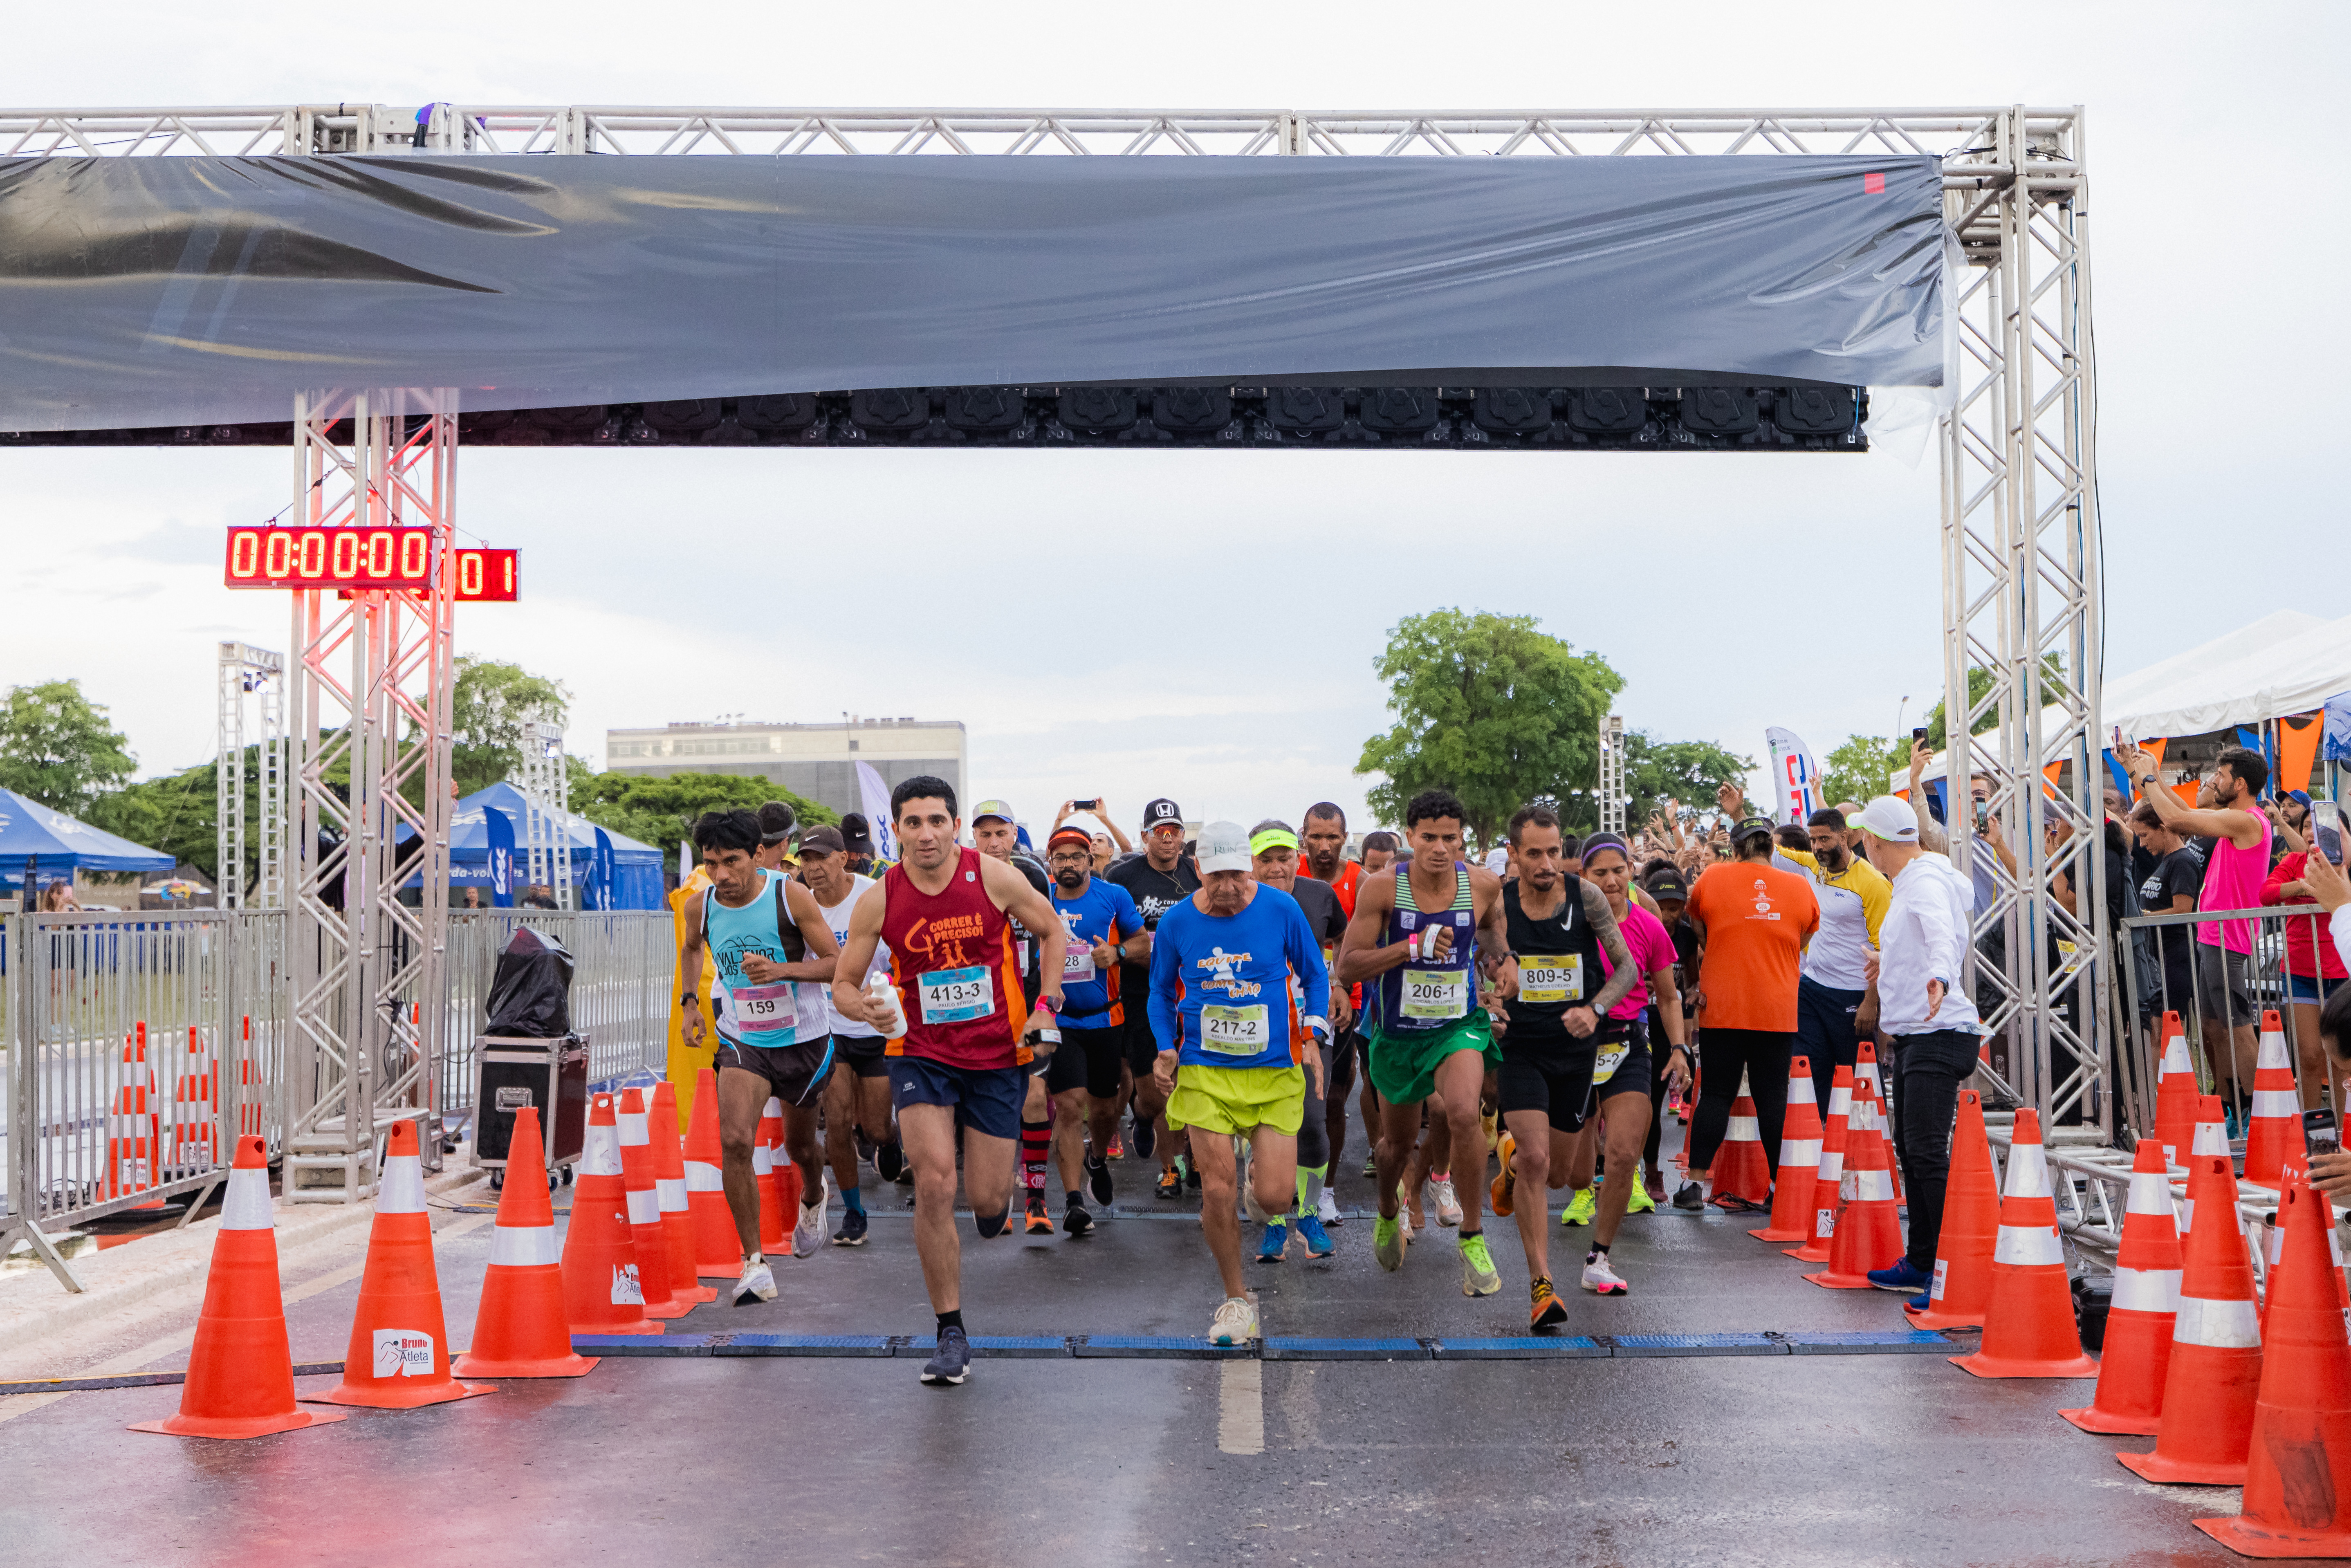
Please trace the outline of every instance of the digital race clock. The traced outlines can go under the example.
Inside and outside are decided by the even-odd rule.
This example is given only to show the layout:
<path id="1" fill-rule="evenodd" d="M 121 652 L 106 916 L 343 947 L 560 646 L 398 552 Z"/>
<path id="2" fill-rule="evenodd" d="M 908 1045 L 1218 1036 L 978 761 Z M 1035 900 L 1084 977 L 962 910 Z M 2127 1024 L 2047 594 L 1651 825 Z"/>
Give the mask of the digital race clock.
<path id="1" fill-rule="evenodd" d="M 366 591 L 429 589 L 432 585 L 433 530 L 427 528 L 327 528 L 266 526 L 230 528 L 227 536 L 224 581 L 230 588 Z M 455 552 L 454 598 L 459 601 L 507 602 L 517 598 L 517 550 L 462 548 Z"/>

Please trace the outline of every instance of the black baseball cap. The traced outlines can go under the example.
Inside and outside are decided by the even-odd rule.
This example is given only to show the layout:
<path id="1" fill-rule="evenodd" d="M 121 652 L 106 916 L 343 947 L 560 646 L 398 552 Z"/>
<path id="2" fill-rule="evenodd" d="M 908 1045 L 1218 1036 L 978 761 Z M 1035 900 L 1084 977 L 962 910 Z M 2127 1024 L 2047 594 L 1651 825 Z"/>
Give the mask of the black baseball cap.
<path id="1" fill-rule="evenodd" d="M 1740 821 L 1732 831 L 1731 841 L 1735 845 L 1757 835 L 1770 837 L 1775 834 L 1776 827 L 1770 818 L 1759 816 L 1750 816 Z"/>
<path id="2" fill-rule="evenodd" d="M 1688 893 L 1687 883 L 1677 869 L 1659 869 L 1646 879 L 1645 885 L 1651 897 L 1660 902 L 1672 901 L 1687 902 Z"/>
<path id="3" fill-rule="evenodd" d="M 1150 801 L 1144 810 L 1142 830 L 1146 834 L 1157 827 L 1172 825 L 1181 828 L 1185 820 L 1179 805 L 1170 799 L 1159 798 Z"/>
<path id="4" fill-rule="evenodd" d="M 846 845 L 842 834 L 836 827 L 820 824 L 804 830 L 800 836 L 800 852 L 803 856 L 839 853 L 846 853 Z"/>
<path id="5" fill-rule="evenodd" d="M 852 812 L 843 815 L 840 823 L 840 833 L 848 849 L 862 853 L 871 853 L 874 848 L 868 820 L 862 813 Z"/>

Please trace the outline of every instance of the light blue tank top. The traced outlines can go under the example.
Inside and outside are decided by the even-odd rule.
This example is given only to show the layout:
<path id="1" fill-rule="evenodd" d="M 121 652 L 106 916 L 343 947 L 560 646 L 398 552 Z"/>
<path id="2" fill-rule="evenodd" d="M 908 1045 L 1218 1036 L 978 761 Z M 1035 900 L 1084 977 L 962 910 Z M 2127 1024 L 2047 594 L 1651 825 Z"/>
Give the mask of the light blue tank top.
<path id="1" fill-rule="evenodd" d="M 721 1037 L 736 1043 L 776 1049 L 794 1045 L 800 1037 L 799 1021 L 806 1002 L 805 988 L 785 980 L 755 985 L 743 973 L 744 959 L 756 954 L 780 964 L 790 960 L 778 930 L 784 913 L 784 878 L 769 871 L 758 894 L 744 907 L 728 907 L 709 889 L 704 901 L 703 938 L 717 967 L 717 983 L 714 989 L 715 1019 Z M 822 1018 L 810 1018 L 807 1034 L 811 1040 L 825 1032 Z"/>

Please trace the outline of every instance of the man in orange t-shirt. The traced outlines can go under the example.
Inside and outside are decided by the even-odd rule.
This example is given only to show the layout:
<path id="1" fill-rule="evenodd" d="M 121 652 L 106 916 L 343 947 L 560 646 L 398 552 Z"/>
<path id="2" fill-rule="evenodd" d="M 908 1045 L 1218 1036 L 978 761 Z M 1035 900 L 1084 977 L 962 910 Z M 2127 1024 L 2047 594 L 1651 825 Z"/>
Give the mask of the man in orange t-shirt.
<path id="1" fill-rule="evenodd" d="M 1698 1007 L 1700 1014 L 1701 1092 L 1689 1133 L 1689 1181 L 1675 1195 L 1675 1207 L 1697 1211 L 1708 1200 L 1702 1193 L 1744 1073 L 1757 1113 L 1759 1134 L 1774 1176 L 1785 1112 L 1787 1082 L 1798 1021 L 1797 994 L 1802 954 L 1820 923 L 1820 907 L 1808 878 L 1772 867 L 1773 824 L 1753 816 L 1740 822 L 1733 834 L 1735 860 L 1708 867 L 1690 892 L 1687 913 L 1703 942 Z M 1752 1207 L 1725 1193 L 1710 1199 L 1727 1209 Z"/>

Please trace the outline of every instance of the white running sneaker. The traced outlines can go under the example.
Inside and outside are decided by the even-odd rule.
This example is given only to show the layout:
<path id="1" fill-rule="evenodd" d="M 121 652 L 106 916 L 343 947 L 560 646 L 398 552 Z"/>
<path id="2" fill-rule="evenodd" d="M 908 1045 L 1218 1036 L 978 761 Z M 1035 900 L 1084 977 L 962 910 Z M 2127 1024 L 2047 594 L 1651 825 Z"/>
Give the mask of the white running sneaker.
<path id="1" fill-rule="evenodd" d="M 794 1258 L 806 1258 L 815 1253 L 827 1239 L 828 1205 L 820 1198 L 817 1204 L 802 1206 L 791 1237 L 791 1250 Z"/>
<path id="2" fill-rule="evenodd" d="M 1454 1183 L 1449 1176 L 1431 1178 L 1427 1184 L 1438 1224 L 1447 1228 L 1458 1227 L 1463 1218 L 1463 1212 Z"/>
<path id="3" fill-rule="evenodd" d="M 1332 1191 L 1326 1186 L 1321 1193 L 1316 1218 L 1324 1225 L 1337 1225 L 1343 1223 L 1343 1218 L 1338 1209 Z"/>
<path id="4" fill-rule="evenodd" d="M 1582 1273 L 1581 1282 L 1583 1289 L 1602 1296 L 1616 1296 L 1629 1293 L 1629 1287 L 1626 1281 L 1614 1271 L 1607 1253 L 1594 1251 L 1589 1254 Z"/>
<path id="5" fill-rule="evenodd" d="M 1214 1315 L 1209 1335 L 1211 1343 L 1220 1347 L 1228 1347 L 1247 1343 L 1259 1338 L 1259 1320 L 1256 1306 L 1245 1297 L 1230 1297 L 1222 1302 Z"/>
<path id="6" fill-rule="evenodd" d="M 775 1300 L 777 1288 L 771 1270 L 764 1260 L 747 1260 L 735 1290 L 733 1302 L 738 1307 L 749 1304 L 755 1301 L 764 1301 Z"/>

